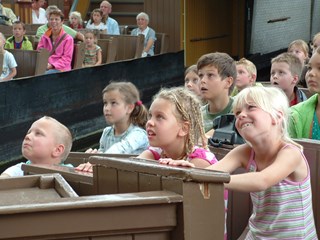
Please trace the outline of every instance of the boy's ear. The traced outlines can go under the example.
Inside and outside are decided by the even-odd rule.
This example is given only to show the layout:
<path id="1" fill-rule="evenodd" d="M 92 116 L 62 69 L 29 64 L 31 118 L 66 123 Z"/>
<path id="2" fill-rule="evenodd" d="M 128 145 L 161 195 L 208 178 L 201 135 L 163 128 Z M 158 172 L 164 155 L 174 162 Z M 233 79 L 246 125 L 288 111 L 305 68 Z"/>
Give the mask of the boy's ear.
<path id="1" fill-rule="evenodd" d="M 181 128 L 178 134 L 178 135 L 182 137 L 186 136 L 189 132 L 190 125 L 189 122 L 185 121 L 182 123 L 181 124 Z"/>
<path id="2" fill-rule="evenodd" d="M 255 83 L 257 76 L 256 74 L 252 74 L 251 77 L 251 81 L 250 81 L 252 84 Z"/>
<path id="3" fill-rule="evenodd" d="M 230 76 L 224 79 L 224 81 L 226 81 L 227 86 L 228 90 L 232 85 L 234 81 L 233 77 Z"/>
<path id="4" fill-rule="evenodd" d="M 297 75 L 293 75 L 293 80 L 292 82 L 295 86 L 299 80 L 299 76 Z"/>
<path id="5" fill-rule="evenodd" d="M 52 153 L 54 157 L 59 157 L 64 153 L 65 147 L 63 144 L 58 144 L 60 145 L 56 146 Z"/>

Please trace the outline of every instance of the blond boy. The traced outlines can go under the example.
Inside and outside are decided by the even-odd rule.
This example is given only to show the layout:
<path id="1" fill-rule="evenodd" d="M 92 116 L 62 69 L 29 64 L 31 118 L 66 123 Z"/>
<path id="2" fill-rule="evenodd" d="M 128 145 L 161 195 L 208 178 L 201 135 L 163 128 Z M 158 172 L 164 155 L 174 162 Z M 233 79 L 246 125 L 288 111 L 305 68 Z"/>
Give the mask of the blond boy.
<path id="1" fill-rule="evenodd" d="M 253 62 L 250 61 L 244 58 L 241 58 L 240 60 L 236 62 L 237 75 L 235 83 L 235 86 L 231 94 L 232 97 L 236 95 L 242 90 L 247 87 L 254 86 L 262 86 L 262 84 L 260 83 L 256 83 L 257 75 L 257 71 L 256 67 Z"/>
<path id="2" fill-rule="evenodd" d="M 307 99 L 306 95 L 296 86 L 299 80 L 302 70 L 302 64 L 298 57 L 290 53 L 282 53 L 276 57 L 271 60 L 271 65 L 270 80 L 271 84 L 278 87 L 282 89 L 286 95 L 289 101 L 289 105 L 292 106 Z"/>
<path id="3" fill-rule="evenodd" d="M 24 157 L 28 160 L 26 164 L 44 164 L 57 165 L 62 164 L 67 157 L 71 150 L 72 144 L 72 136 L 68 128 L 53 118 L 44 116 L 32 124 L 25 137 L 22 144 L 22 153 Z M 21 168 L 22 163 L 19 163 L 5 170 L 1 175 L 2 177 L 23 176 L 23 172 Z"/>
<path id="4" fill-rule="evenodd" d="M 213 130 L 213 121 L 216 117 L 232 112 L 232 107 L 233 99 L 229 95 L 233 88 L 234 84 L 234 79 L 236 79 L 236 66 L 235 62 L 229 55 L 225 53 L 216 52 L 212 53 L 206 54 L 200 57 L 197 63 L 198 74 L 200 78 L 200 83 L 201 95 L 208 103 L 201 108 L 203 118 L 205 130 L 207 137 L 212 136 Z"/>

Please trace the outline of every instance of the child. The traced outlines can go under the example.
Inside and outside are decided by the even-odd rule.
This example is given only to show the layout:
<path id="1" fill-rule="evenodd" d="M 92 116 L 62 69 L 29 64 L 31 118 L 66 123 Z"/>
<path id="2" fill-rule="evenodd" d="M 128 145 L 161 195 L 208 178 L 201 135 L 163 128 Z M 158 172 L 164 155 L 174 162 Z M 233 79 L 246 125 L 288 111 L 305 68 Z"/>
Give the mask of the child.
<path id="1" fill-rule="evenodd" d="M 185 76 L 184 82 L 184 86 L 190 90 L 191 91 L 195 93 L 196 95 L 201 97 L 200 86 L 200 79 L 197 72 L 197 67 L 196 65 L 192 65 L 186 69 L 185 72 L 184 76 Z"/>
<path id="2" fill-rule="evenodd" d="M 83 29 L 83 21 L 81 15 L 81 13 L 77 11 L 74 11 L 70 13 L 69 16 L 70 27 L 73 29 L 77 30 L 78 29 Z"/>
<path id="3" fill-rule="evenodd" d="M 100 65 L 102 62 L 102 51 L 100 47 L 96 44 L 97 39 L 97 35 L 96 31 L 92 30 L 87 30 L 84 35 L 85 37 L 85 55 L 84 60 L 82 66 L 85 67 Z"/>
<path id="4" fill-rule="evenodd" d="M 257 70 L 255 64 L 250 61 L 244 58 L 243 58 L 236 62 L 237 76 L 235 82 L 235 86 L 231 94 L 232 97 L 236 96 L 240 91 L 247 87 L 252 86 L 262 86 L 262 84 L 260 83 L 256 83 L 257 74 Z"/>
<path id="5" fill-rule="evenodd" d="M 292 54 L 288 53 L 282 53 L 276 57 L 271 60 L 271 65 L 270 80 L 271 84 L 278 87 L 283 90 L 287 97 L 289 101 L 289 105 L 292 106 L 307 99 L 306 95 L 296 86 L 302 71 L 302 64 L 299 59 L 299 58 Z"/>
<path id="6" fill-rule="evenodd" d="M 178 88 L 163 89 L 155 96 L 149 110 L 149 119 L 146 125 L 150 147 L 137 157 L 153 160 L 168 159 L 172 159 L 173 161 L 183 159 L 192 163 L 197 167 L 204 168 L 217 162 L 216 156 L 207 149 L 207 141 L 204 130 L 202 117 L 200 109 L 201 104 L 198 98 L 192 93 L 185 88 L 181 87 L 176 87 Z M 225 200 L 225 204 L 227 204 L 228 192 L 226 191 L 224 196 Z M 199 139 L 201 147 L 197 147 Z M 225 233 L 225 240 L 226 238 L 226 231 Z"/>
<path id="7" fill-rule="evenodd" d="M 249 221 L 247 234 L 245 239 L 317 239 L 312 207 L 312 197 L 309 166 L 300 146 L 289 137 L 287 132 L 288 100 L 280 89 L 272 87 L 250 87 L 243 90 L 235 97 L 233 111 L 236 116 L 236 128 L 247 143 L 239 146 L 230 151 L 223 159 L 207 168 L 213 170 L 217 170 L 232 173 L 238 168 L 246 168 L 248 173 L 232 175 L 229 183 L 224 185 L 227 189 L 246 192 L 250 192 L 253 207 L 253 211 Z M 191 162 L 183 161 L 175 161 L 164 159 L 160 163 L 185 166 L 194 166 Z"/>
<path id="8" fill-rule="evenodd" d="M 320 48 L 317 49 L 310 59 L 308 65 L 307 64 L 308 69 L 306 75 L 306 81 L 310 92 L 316 93 L 307 100 L 301 103 L 291 107 L 291 115 L 289 129 L 290 136 L 293 138 L 307 138 L 320 140 L 320 131 L 319 127 L 320 111 L 320 98 L 319 100 L 320 88 L 319 86 L 320 82 L 320 72 L 319 68 L 320 64 Z"/>
<path id="9" fill-rule="evenodd" d="M 29 50 L 33 50 L 33 48 L 32 44 L 25 35 L 26 32 L 25 25 L 23 22 L 17 21 L 15 22 L 14 22 L 12 26 L 13 30 L 13 36 L 9 37 L 6 42 L 5 47 L 7 49 L 18 49 Z"/>
<path id="10" fill-rule="evenodd" d="M 53 165 L 58 164 L 62 164 L 67 157 L 71 149 L 72 145 L 72 136 L 68 128 L 53 118 L 46 116 L 44 116 L 32 124 L 25 137 L 22 144 L 22 153 L 24 157 L 29 160 L 25 164 L 49 164 Z M 5 170 L 1 175 L 2 177 L 23 176 L 23 172 L 21 169 L 22 162 Z"/>
<path id="11" fill-rule="evenodd" d="M 13 54 L 5 50 L 4 47 L 6 40 L 3 34 L 1 32 L 0 34 L 0 53 L 4 54 L 3 55 L 3 63 L 2 72 L 0 76 L 0 82 L 3 81 L 5 81 L 12 80 L 15 75 L 16 77 L 17 71 L 16 69 L 17 65 L 17 64 L 13 55 Z"/>
<path id="12" fill-rule="evenodd" d="M 298 39 L 299 40 L 295 40 L 289 44 L 288 48 L 288 52 L 292 54 L 297 56 L 300 60 L 302 64 L 303 68 L 298 84 L 304 87 L 306 87 L 305 76 L 307 70 L 306 66 L 305 66 L 308 61 L 309 53 L 309 49 L 308 45 L 304 40 Z"/>
<path id="13" fill-rule="evenodd" d="M 198 74 L 201 80 L 201 92 L 203 99 L 209 103 L 201 107 L 202 114 L 204 122 L 204 126 L 207 137 L 212 136 L 213 126 L 213 119 L 224 114 L 230 113 L 232 109 L 231 110 L 233 99 L 229 95 L 233 88 L 236 77 L 236 66 L 235 62 L 229 55 L 225 53 L 216 52 L 212 53 L 206 54 L 200 57 L 197 63 Z"/>
<path id="14" fill-rule="evenodd" d="M 106 121 L 110 126 L 105 128 L 100 139 L 100 146 L 98 150 L 94 149 L 89 149 L 85 152 L 92 153 L 97 153 L 95 152 L 106 153 L 133 154 L 139 154 L 146 149 L 149 145 L 146 131 L 144 129 L 147 118 L 147 111 L 140 99 L 138 90 L 131 82 L 112 82 L 106 86 L 102 92 L 104 105 L 103 107 L 103 111 Z M 82 169 L 85 165 L 81 165 L 76 169 L 81 170 L 89 170 L 87 169 Z"/>
<path id="15" fill-rule="evenodd" d="M 318 33 L 314 35 L 312 42 L 312 53 L 313 55 L 316 51 L 316 50 L 320 45 L 320 32 L 318 32 Z"/>
<path id="16" fill-rule="evenodd" d="M 103 33 L 107 33 L 107 27 L 105 19 L 101 10 L 99 9 L 94 9 L 91 13 L 90 21 L 86 26 L 87 29 L 95 29 L 99 30 Z"/>

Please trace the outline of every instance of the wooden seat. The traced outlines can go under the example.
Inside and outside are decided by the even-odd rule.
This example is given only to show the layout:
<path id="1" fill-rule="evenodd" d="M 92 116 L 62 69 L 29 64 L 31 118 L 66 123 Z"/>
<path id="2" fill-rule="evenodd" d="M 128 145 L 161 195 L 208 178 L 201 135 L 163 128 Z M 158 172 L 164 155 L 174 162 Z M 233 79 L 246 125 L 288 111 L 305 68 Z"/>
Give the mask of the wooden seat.
<path id="1" fill-rule="evenodd" d="M 116 61 L 140 58 L 142 54 L 144 46 L 144 35 L 140 34 L 139 36 L 123 35 L 118 35 L 100 34 L 100 39 L 108 39 L 112 38 L 117 39 L 118 43 L 117 46 L 116 57 Z"/>
<path id="2" fill-rule="evenodd" d="M 110 63 L 115 61 L 116 59 L 117 47 L 118 43 L 118 39 L 114 38 L 109 38 L 111 39 L 98 39 L 97 44 L 97 45 L 101 47 L 102 53 L 102 63 Z"/>
<path id="3" fill-rule="evenodd" d="M 15 78 L 27 77 L 28 76 L 41 75 L 45 73 L 47 67 L 49 55 L 49 53 L 46 49 L 36 50 L 29 50 L 11 49 L 7 49 L 7 51 L 11 52 L 14 56 L 18 66 L 17 67 L 17 74 Z"/>
<path id="4" fill-rule="evenodd" d="M 160 54 L 167 53 L 169 48 L 169 38 L 168 34 L 164 33 L 156 33 L 156 37 L 157 39 L 154 44 L 154 53 L 155 55 Z"/>
<path id="5" fill-rule="evenodd" d="M 82 68 L 83 60 L 84 62 L 85 52 L 85 44 L 84 42 L 81 42 L 74 44 L 74 49 L 72 61 L 72 69 L 77 69 Z"/>
<path id="6" fill-rule="evenodd" d="M 128 34 L 128 25 L 119 25 L 119 30 L 120 34 L 124 35 L 127 34 Z"/>

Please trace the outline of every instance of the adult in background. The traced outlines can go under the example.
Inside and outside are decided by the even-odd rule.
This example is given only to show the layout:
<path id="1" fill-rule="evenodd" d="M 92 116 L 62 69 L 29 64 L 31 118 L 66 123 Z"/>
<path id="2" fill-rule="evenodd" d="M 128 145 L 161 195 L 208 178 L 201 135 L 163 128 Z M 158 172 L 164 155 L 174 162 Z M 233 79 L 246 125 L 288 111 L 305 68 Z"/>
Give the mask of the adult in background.
<path id="1" fill-rule="evenodd" d="M 74 44 L 73 38 L 63 30 L 62 25 L 64 18 L 63 13 L 58 9 L 50 12 L 48 22 L 49 28 L 41 38 L 39 43 L 37 47 L 37 51 L 44 48 L 48 50 L 50 54 L 48 61 L 47 70 L 46 72 L 47 74 L 59 72 L 71 70 L 71 63 L 73 54 Z"/>
<path id="2" fill-rule="evenodd" d="M 17 18 L 13 11 L 9 8 L 5 7 L 1 4 L 2 2 L 2 0 L 0 0 L 0 15 L 2 15 L 6 17 L 6 19 L 2 18 L 0 18 L 0 26 L 1 24 L 4 25 L 9 25 L 11 26 L 13 22 L 17 21 Z"/>
<path id="3" fill-rule="evenodd" d="M 44 6 L 45 0 L 34 0 L 32 3 L 31 8 L 32 6 L 32 23 L 35 24 L 45 24 L 47 23 L 46 12 L 44 8 L 41 8 Z"/>
<path id="4" fill-rule="evenodd" d="M 100 10 L 101 10 L 103 14 L 103 18 L 105 19 L 107 31 L 108 34 L 119 35 L 120 35 L 120 32 L 118 22 L 114 19 L 109 16 L 112 10 L 112 5 L 107 1 L 102 1 L 100 5 Z M 93 23 L 89 20 L 87 24 L 87 26 Z"/>
<path id="5" fill-rule="evenodd" d="M 83 34 L 63 24 L 62 27 L 66 33 L 76 40 L 83 41 L 84 43 L 84 38 Z M 41 26 L 37 29 L 36 36 L 37 37 L 40 39 L 43 35 L 48 29 L 49 27 L 49 23 L 48 23 Z M 58 7 L 54 5 L 51 5 L 47 7 L 46 12 L 46 18 L 49 19 L 50 12 L 53 11 L 57 10 L 61 11 Z"/>
<path id="6" fill-rule="evenodd" d="M 149 18 L 148 14 L 142 12 L 138 14 L 136 18 L 138 27 L 132 30 L 131 35 L 138 36 L 136 35 L 143 34 L 145 38 L 144 41 L 144 49 L 141 57 L 152 56 L 154 55 L 154 42 L 156 41 L 156 37 L 155 32 L 152 28 L 148 27 L 149 22 Z"/>

